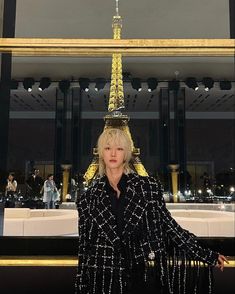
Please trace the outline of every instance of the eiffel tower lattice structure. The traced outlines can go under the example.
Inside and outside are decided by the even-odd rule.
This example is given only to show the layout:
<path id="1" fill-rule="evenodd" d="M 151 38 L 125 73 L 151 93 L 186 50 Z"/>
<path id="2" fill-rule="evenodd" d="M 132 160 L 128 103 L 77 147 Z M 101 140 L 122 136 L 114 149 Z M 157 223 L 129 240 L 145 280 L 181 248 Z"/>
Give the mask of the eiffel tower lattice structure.
<path id="1" fill-rule="evenodd" d="M 117 128 L 121 129 L 127 133 L 131 140 L 132 148 L 132 158 L 130 164 L 131 168 L 139 174 L 143 176 L 147 176 L 148 174 L 143 165 L 139 157 L 140 153 L 140 149 L 135 147 L 132 138 L 128 124 L 129 117 L 121 112 L 125 108 L 124 99 L 123 81 L 122 70 L 122 55 L 119 53 L 113 53 L 112 56 L 112 68 L 110 88 L 109 102 L 108 109 L 108 114 L 104 118 L 105 124 L 104 129 L 111 128 Z M 88 185 L 93 179 L 97 177 L 98 173 L 98 165 L 99 161 L 97 148 L 93 148 L 93 159 L 86 172 L 84 178 Z M 113 18 L 112 26 L 113 28 L 113 39 L 121 39 L 122 19 L 118 12 L 118 0 L 116 0 L 116 14 Z"/>

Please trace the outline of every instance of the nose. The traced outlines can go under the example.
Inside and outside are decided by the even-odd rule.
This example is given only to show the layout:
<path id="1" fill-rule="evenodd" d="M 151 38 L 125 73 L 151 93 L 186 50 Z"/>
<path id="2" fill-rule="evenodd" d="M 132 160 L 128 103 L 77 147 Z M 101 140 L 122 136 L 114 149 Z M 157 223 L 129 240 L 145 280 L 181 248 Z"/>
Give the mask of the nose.
<path id="1" fill-rule="evenodd" d="M 113 148 L 111 150 L 111 156 L 115 156 L 116 154 L 116 150 L 117 149 Z"/>

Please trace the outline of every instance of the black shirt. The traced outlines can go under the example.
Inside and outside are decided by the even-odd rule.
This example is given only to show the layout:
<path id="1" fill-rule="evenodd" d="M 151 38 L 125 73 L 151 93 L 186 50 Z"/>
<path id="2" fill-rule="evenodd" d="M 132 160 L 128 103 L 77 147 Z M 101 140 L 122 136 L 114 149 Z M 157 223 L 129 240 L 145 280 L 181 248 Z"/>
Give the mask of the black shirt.
<path id="1" fill-rule="evenodd" d="M 107 177 L 106 178 L 106 189 L 109 196 L 110 194 L 111 208 L 112 212 L 116 219 L 117 229 L 117 234 L 121 239 L 121 235 L 124 228 L 124 209 L 126 205 L 126 197 L 125 199 L 127 184 L 127 175 L 123 174 L 117 186 L 120 192 L 120 196 L 118 197 L 116 192 L 110 184 Z"/>

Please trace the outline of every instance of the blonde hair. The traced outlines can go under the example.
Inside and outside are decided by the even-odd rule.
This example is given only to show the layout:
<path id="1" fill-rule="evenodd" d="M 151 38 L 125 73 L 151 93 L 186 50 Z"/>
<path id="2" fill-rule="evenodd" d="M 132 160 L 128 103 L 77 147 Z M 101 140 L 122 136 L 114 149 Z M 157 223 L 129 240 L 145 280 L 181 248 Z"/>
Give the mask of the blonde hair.
<path id="1" fill-rule="evenodd" d="M 123 130 L 116 128 L 108 128 L 103 131 L 103 133 L 99 136 L 98 140 L 98 144 L 99 166 L 99 175 L 102 176 L 105 174 L 105 164 L 103 158 L 103 151 L 106 145 L 110 143 L 113 143 L 121 146 L 124 150 L 125 155 L 124 156 L 124 161 L 123 166 L 125 175 L 131 172 L 133 172 L 132 171 L 129 165 L 129 161 L 131 160 L 132 154 L 132 147 L 131 140 L 124 130 L 123 132 Z"/>

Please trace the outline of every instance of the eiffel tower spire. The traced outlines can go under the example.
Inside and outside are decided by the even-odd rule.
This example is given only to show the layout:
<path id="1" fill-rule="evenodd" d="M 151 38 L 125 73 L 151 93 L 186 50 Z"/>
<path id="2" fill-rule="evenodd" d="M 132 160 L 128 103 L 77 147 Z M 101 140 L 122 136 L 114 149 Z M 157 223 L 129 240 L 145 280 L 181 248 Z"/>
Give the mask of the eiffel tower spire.
<path id="1" fill-rule="evenodd" d="M 129 128 L 128 124 L 129 118 L 127 115 L 122 114 L 121 110 L 125 109 L 124 98 L 123 82 L 122 69 L 122 55 L 119 53 L 113 53 L 112 56 L 112 68 L 110 88 L 109 102 L 108 107 L 108 114 L 104 118 L 105 124 L 104 129 L 109 128 L 119 128 L 123 130 L 127 133 L 131 140 L 132 144 L 132 159 L 130 164 L 133 170 L 135 170 L 139 175 L 146 176 L 148 175 L 146 171 L 139 158 L 140 152 L 139 148 L 135 148 L 133 142 Z M 84 176 L 87 183 L 89 183 L 92 179 L 96 177 L 98 170 L 98 164 L 99 160 L 98 155 L 97 148 L 93 148 L 93 154 L 94 156 L 92 162 L 89 166 Z M 121 39 L 122 19 L 120 15 L 119 16 L 118 0 L 114 0 L 116 1 L 116 14 L 113 18 L 112 24 L 113 30 L 113 40 Z"/>

